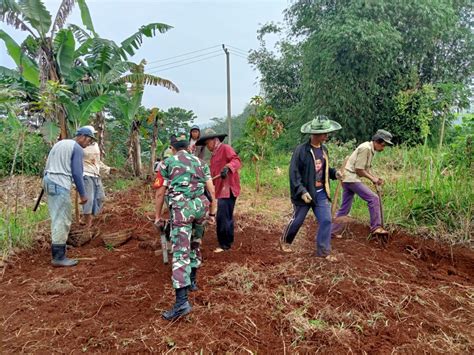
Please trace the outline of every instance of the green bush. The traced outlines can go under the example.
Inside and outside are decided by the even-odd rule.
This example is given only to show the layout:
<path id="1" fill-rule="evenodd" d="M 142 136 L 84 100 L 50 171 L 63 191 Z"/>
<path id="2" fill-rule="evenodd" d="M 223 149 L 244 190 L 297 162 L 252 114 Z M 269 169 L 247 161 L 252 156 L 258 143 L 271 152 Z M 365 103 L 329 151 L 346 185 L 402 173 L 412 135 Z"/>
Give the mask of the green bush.
<path id="1" fill-rule="evenodd" d="M 50 148 L 39 134 L 28 132 L 22 132 L 22 130 L 15 130 L 5 127 L 0 130 L 0 178 L 9 175 L 12 167 L 15 151 L 20 140 L 23 139 L 23 143 L 19 147 L 14 168 L 14 174 L 35 175 L 40 175 L 44 168 L 48 153 Z"/>
<path id="2" fill-rule="evenodd" d="M 474 114 L 463 114 L 461 124 L 455 125 L 448 131 L 447 136 L 448 149 L 447 150 L 447 159 L 452 166 L 460 165 L 469 169 L 471 169 L 473 165 L 474 155 Z"/>

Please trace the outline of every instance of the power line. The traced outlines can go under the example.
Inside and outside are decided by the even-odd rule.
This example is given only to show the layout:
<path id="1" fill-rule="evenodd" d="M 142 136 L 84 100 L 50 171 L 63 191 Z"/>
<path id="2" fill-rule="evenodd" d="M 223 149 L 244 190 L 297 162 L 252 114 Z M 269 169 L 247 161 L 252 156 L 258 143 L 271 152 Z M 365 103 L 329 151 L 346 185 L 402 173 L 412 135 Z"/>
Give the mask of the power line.
<path id="1" fill-rule="evenodd" d="M 232 54 L 236 57 L 239 57 L 240 58 L 248 61 L 248 57 L 243 56 L 235 53 L 236 52 L 232 53 L 232 51 L 231 54 Z"/>
<path id="2" fill-rule="evenodd" d="M 148 70 L 152 69 L 156 69 L 161 67 L 165 67 L 171 65 L 182 62 L 185 62 L 192 59 L 198 58 L 209 55 L 214 54 L 219 52 L 220 54 L 220 50 L 216 50 L 208 53 L 205 53 L 187 58 L 164 64 L 162 64 L 148 68 L 147 68 Z"/>
<path id="3" fill-rule="evenodd" d="M 229 45 L 227 46 L 231 48 L 232 48 L 232 49 L 240 51 L 246 54 L 250 53 L 249 52 L 249 50 L 247 50 L 247 51 L 235 46 Z"/>
<path id="4" fill-rule="evenodd" d="M 156 70 L 148 73 L 151 74 L 167 70 L 183 66 L 191 64 L 202 61 L 220 56 L 221 56 L 221 54 L 217 54 L 206 58 L 203 58 L 198 60 L 192 61 L 188 63 L 184 63 L 179 65 L 175 65 L 170 67 L 165 68 Z"/>
<path id="5" fill-rule="evenodd" d="M 177 58 L 185 56 L 199 52 L 205 51 L 216 47 L 220 47 L 220 45 L 215 45 L 213 46 L 194 51 L 185 53 L 179 55 L 153 61 L 147 62 L 150 63 L 154 63 L 159 62 L 166 61 Z"/>

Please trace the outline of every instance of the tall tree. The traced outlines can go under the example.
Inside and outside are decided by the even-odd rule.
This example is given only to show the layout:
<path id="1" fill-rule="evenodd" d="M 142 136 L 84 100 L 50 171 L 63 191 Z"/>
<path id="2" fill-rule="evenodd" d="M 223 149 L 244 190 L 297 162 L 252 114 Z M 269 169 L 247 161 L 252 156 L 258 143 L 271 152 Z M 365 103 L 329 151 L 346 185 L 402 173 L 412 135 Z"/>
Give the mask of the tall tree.
<path id="1" fill-rule="evenodd" d="M 275 76 L 279 88 L 290 87 L 283 92 L 297 92 L 294 102 L 279 100 L 287 104 L 281 109 L 275 105 L 290 134 L 297 131 L 301 123 L 307 120 L 315 113 L 323 113 L 340 122 L 345 128 L 338 133 L 342 137 L 364 140 L 372 134 L 375 128 L 390 128 L 395 107 L 395 99 L 401 91 L 420 88 L 424 85 L 436 85 L 442 83 L 465 84 L 472 72 L 473 55 L 474 51 L 472 30 L 473 22 L 473 1 L 427 0 L 406 1 L 400 0 L 381 0 L 377 1 L 359 0 L 300 0 L 292 3 L 286 11 L 286 17 L 289 35 L 278 43 L 279 53 L 271 53 L 263 46 L 253 54 L 254 63 L 261 73 L 264 92 L 271 100 L 278 95 L 270 79 Z M 300 67 L 288 75 L 286 67 L 282 64 L 291 62 L 296 55 L 301 55 Z M 279 33 L 280 29 L 262 27 L 261 33 Z"/>

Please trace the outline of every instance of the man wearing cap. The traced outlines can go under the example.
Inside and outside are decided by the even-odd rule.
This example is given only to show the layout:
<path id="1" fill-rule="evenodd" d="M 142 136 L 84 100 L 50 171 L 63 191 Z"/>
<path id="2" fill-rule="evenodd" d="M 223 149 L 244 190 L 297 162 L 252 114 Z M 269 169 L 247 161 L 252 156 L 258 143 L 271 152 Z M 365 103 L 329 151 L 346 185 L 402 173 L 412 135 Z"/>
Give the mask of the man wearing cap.
<path id="1" fill-rule="evenodd" d="M 338 175 L 336 169 L 330 167 L 327 147 L 323 143 L 328 139 L 328 133 L 342 129 L 337 122 L 330 120 L 325 116 L 320 115 L 301 127 L 301 133 L 311 134 L 309 141 L 296 147 L 292 157 L 289 170 L 291 199 L 294 210 L 292 217 L 280 240 L 280 246 L 283 252 L 292 252 L 290 246 L 299 230 L 310 208 L 311 208 L 318 222 L 319 227 L 316 237 L 316 255 L 330 261 L 338 261 L 335 257 L 330 255 L 331 249 L 330 242 L 331 220 L 329 179 L 336 179 Z"/>
<path id="2" fill-rule="evenodd" d="M 205 147 L 203 146 L 197 146 L 196 144 L 200 137 L 200 130 L 199 126 L 195 125 L 193 125 L 190 130 L 189 139 L 189 148 L 188 148 L 190 152 L 201 159 L 204 159 Z"/>
<path id="3" fill-rule="evenodd" d="M 217 207 L 212 180 L 208 166 L 198 158 L 191 154 L 187 150 L 189 143 L 188 138 L 184 135 L 177 137 L 171 136 L 171 146 L 174 155 L 161 162 L 159 166 L 162 179 L 161 186 L 157 187 L 155 206 L 155 224 L 159 227 L 163 225 L 162 210 L 166 193 L 169 205 L 171 226 L 171 239 L 173 255 L 172 268 L 172 282 L 176 295 L 176 301 L 172 309 L 163 313 L 163 318 L 167 320 L 173 320 L 189 313 L 192 309 L 188 299 L 188 289 L 197 290 L 196 278 L 198 269 L 202 262 L 200 250 L 201 239 L 204 231 L 204 223 L 209 214 L 211 223 L 213 223 Z M 203 193 L 206 188 L 212 196 L 212 203 L 207 199 Z M 191 235 L 194 227 L 195 233 Z"/>
<path id="4" fill-rule="evenodd" d="M 379 177 L 375 176 L 370 170 L 375 152 L 380 152 L 384 150 L 386 144 L 392 145 L 392 134 L 385 130 L 379 129 L 372 138 L 372 141 L 365 142 L 359 145 L 350 156 L 345 167 L 342 181 L 343 191 L 343 195 L 340 209 L 336 212 L 336 217 L 347 216 L 350 212 L 354 196 L 356 194 L 367 202 L 370 216 L 370 221 L 371 233 L 375 234 L 384 235 L 389 233 L 381 226 L 380 201 L 377 195 L 365 184 L 361 180 L 362 176 L 368 179 L 375 185 L 380 187 L 385 182 Z M 331 235 L 338 238 L 341 238 L 342 225 L 336 222 L 332 227 Z"/>
<path id="5" fill-rule="evenodd" d="M 105 199 L 105 195 L 101 178 L 102 173 L 108 174 L 113 170 L 101 161 L 101 155 L 99 146 L 95 141 L 91 144 L 84 149 L 84 182 L 87 200 L 87 201 L 83 206 L 83 222 L 89 229 L 92 225 L 93 216 L 97 216 L 101 210 Z M 90 129 L 94 135 L 97 130 L 92 126 L 85 126 L 83 127 Z"/>
<path id="6" fill-rule="evenodd" d="M 95 138 L 94 134 L 89 127 L 81 127 L 77 131 L 74 139 L 67 139 L 59 141 L 54 145 L 49 154 L 47 159 L 43 181 L 43 187 L 48 197 L 48 207 L 51 219 L 52 259 L 52 265 L 60 267 L 75 266 L 77 261 L 66 257 L 66 243 L 72 221 L 71 212 L 72 208 L 70 192 L 72 182 L 73 180 L 80 197 L 80 204 L 85 204 L 87 201 L 83 178 L 83 149 L 90 145 Z"/>
<path id="7" fill-rule="evenodd" d="M 241 167 L 241 160 L 233 148 L 229 145 L 222 143 L 227 134 L 217 134 L 213 129 L 206 129 L 203 136 L 196 143 L 197 146 L 206 146 L 211 153 L 210 168 L 212 177 L 213 177 L 218 205 L 216 220 L 216 230 L 219 246 L 213 251 L 217 253 L 230 249 L 234 241 L 234 226 L 233 213 L 236 200 L 240 193 L 240 180 L 238 171 Z"/>

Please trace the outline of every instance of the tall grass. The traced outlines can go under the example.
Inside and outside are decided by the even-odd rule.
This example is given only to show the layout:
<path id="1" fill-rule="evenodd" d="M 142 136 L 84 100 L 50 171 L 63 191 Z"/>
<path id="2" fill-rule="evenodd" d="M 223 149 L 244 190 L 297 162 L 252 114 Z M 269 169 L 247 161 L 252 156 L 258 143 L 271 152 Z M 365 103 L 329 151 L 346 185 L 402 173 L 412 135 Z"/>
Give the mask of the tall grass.
<path id="1" fill-rule="evenodd" d="M 5 254 L 9 248 L 10 240 L 13 248 L 17 247 L 22 248 L 27 248 L 31 245 L 38 230 L 41 222 L 46 221 L 49 217 L 48 210 L 46 205 L 40 205 L 37 211 L 33 212 L 30 208 L 19 208 L 17 211 L 16 216 L 12 213 L 8 219 L 7 218 L 8 214 L 6 208 L 0 208 L 0 249 L 3 255 Z"/>
<path id="2" fill-rule="evenodd" d="M 386 182 L 383 188 L 383 203 L 385 222 L 388 226 L 400 226 L 413 232 L 444 240 L 451 243 L 471 243 L 473 235 L 473 211 L 474 191 L 473 172 L 460 165 L 454 165 L 448 157 L 448 151 L 425 147 L 408 148 L 400 146 L 386 149 L 375 156 L 373 170 L 376 175 L 382 177 Z M 289 198 L 289 184 L 288 171 L 291 154 L 279 154 L 273 156 L 267 161 L 262 163 L 262 178 L 265 194 Z M 329 149 L 332 166 L 338 167 L 355 146 L 354 141 L 343 145 L 330 144 Z M 369 217 L 367 204 L 356 196 L 350 215 L 368 223 Z M 255 188 L 254 173 L 251 164 L 245 163 L 241 175 L 242 183 L 250 188 Z M 331 186 L 334 194 L 336 183 L 332 181 Z M 370 186 L 371 182 L 365 181 Z"/>

